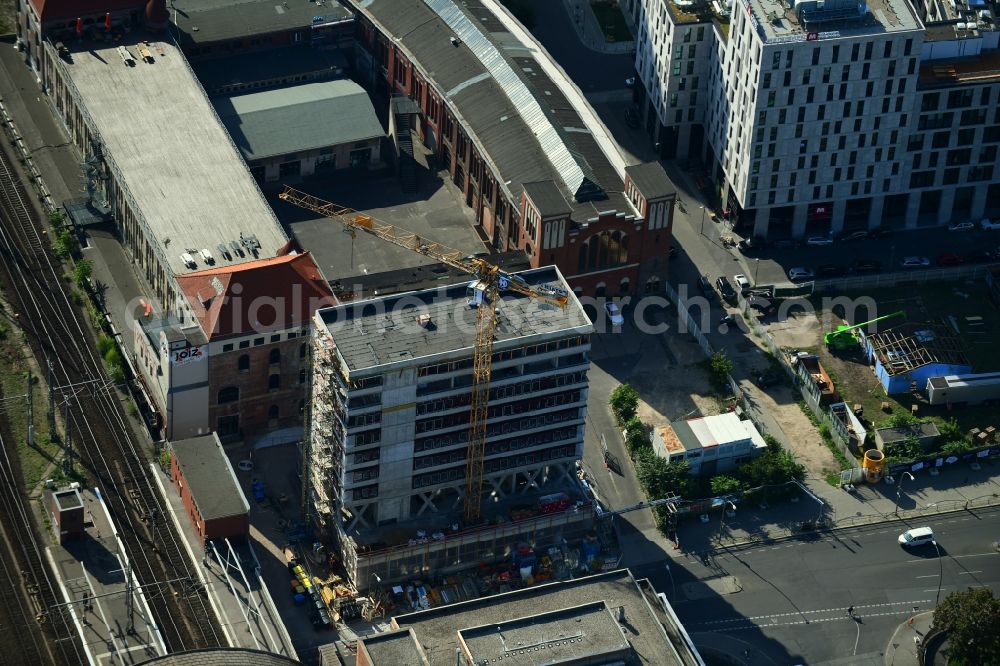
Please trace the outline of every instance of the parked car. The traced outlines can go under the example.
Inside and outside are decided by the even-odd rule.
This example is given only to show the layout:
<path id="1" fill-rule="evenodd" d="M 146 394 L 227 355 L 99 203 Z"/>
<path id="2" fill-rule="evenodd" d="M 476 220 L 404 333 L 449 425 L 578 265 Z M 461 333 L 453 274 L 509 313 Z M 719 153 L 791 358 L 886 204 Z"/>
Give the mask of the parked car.
<path id="1" fill-rule="evenodd" d="M 714 301 L 716 298 L 716 293 L 713 288 L 710 280 L 706 274 L 699 277 L 699 287 L 703 295 L 710 301 Z"/>
<path id="2" fill-rule="evenodd" d="M 765 241 L 759 237 L 754 237 L 740 240 L 737 246 L 740 252 L 747 254 L 761 249 L 765 245 Z"/>
<path id="3" fill-rule="evenodd" d="M 995 221 L 991 221 L 987 218 L 980 221 L 980 225 L 983 230 L 1000 230 L 1000 218 Z"/>
<path id="4" fill-rule="evenodd" d="M 975 224 L 970 221 L 965 221 L 961 222 L 953 223 L 947 227 L 948 231 L 953 232 L 966 231 L 970 231 L 975 229 Z"/>
<path id="5" fill-rule="evenodd" d="M 803 267 L 793 267 L 788 270 L 788 276 L 791 282 L 805 282 L 814 279 L 815 276 L 813 271 Z"/>
<path id="6" fill-rule="evenodd" d="M 811 236 L 806 241 L 806 246 L 821 246 L 830 245 L 834 243 L 833 239 L 829 236 Z"/>
<path id="7" fill-rule="evenodd" d="M 720 276 L 716 282 L 716 286 L 720 295 L 726 300 L 734 303 L 736 300 L 736 293 L 731 283 L 725 276 Z"/>
<path id="8" fill-rule="evenodd" d="M 887 226 L 883 226 L 875 229 L 869 232 L 869 237 L 874 239 L 885 238 L 892 236 L 894 232 L 892 228 Z"/>
<path id="9" fill-rule="evenodd" d="M 782 378 L 778 372 L 772 369 L 768 369 L 759 372 L 754 378 L 756 385 L 762 389 L 779 383 Z"/>
<path id="10" fill-rule="evenodd" d="M 936 264 L 939 266 L 956 266 L 964 263 L 964 260 L 959 256 L 951 252 L 946 252 L 939 255 L 936 260 Z"/>
<path id="11" fill-rule="evenodd" d="M 741 294 L 745 295 L 749 293 L 751 289 L 751 285 L 750 282 L 746 276 L 742 274 L 735 274 L 734 277 L 734 281 L 736 286 L 739 290 Z"/>
<path id="12" fill-rule="evenodd" d="M 622 326 L 624 323 L 624 318 L 617 304 L 608 301 L 605 305 L 606 312 L 613 326 Z"/>
<path id="13" fill-rule="evenodd" d="M 878 273 L 883 269 L 880 261 L 869 259 L 858 259 L 851 263 L 851 271 L 857 273 Z"/>
<path id="14" fill-rule="evenodd" d="M 934 534 L 932 528 L 928 527 L 921 527 L 912 529 L 902 533 L 898 538 L 898 543 L 905 547 L 913 547 L 928 544 L 934 541 Z"/>
<path id="15" fill-rule="evenodd" d="M 869 232 L 865 231 L 855 231 L 846 234 L 840 238 L 843 241 L 852 241 L 861 240 L 865 239 L 869 237 Z"/>
<path id="16" fill-rule="evenodd" d="M 826 278 L 838 277 L 843 276 L 846 272 L 845 268 L 839 264 L 825 264 L 818 267 L 815 272 L 817 277 Z"/>
<path id="17" fill-rule="evenodd" d="M 904 268 L 920 268 L 929 266 L 931 262 L 927 257 L 913 256 L 907 256 L 902 259 L 900 266 Z"/>

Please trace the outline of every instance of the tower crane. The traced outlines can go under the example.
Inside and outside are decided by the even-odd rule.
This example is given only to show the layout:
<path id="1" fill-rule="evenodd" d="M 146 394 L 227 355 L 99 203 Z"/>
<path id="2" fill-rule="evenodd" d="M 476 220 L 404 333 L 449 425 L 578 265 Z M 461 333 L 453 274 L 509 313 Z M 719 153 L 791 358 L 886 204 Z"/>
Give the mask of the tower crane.
<path id="1" fill-rule="evenodd" d="M 480 515 L 487 426 L 489 390 L 496 317 L 497 301 L 503 291 L 510 291 L 564 308 L 569 298 L 563 291 L 542 286 L 531 286 L 518 276 L 510 274 L 482 258 L 468 256 L 464 253 L 349 208 L 340 206 L 285 185 L 278 197 L 282 200 L 339 222 L 349 230 L 353 239 L 359 230 L 443 263 L 475 277 L 476 281 L 470 288 L 470 304 L 477 307 L 476 339 L 474 345 L 469 437 L 464 504 L 464 515 L 467 523 L 477 522 Z"/>

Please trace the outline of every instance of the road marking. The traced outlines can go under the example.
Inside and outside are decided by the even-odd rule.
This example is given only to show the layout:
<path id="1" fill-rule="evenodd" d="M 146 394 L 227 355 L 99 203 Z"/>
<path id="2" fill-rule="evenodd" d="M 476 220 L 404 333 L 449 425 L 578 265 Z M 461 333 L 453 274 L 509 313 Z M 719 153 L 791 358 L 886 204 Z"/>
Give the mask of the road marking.
<path id="1" fill-rule="evenodd" d="M 919 579 L 922 578 L 931 578 L 936 577 L 939 575 L 937 574 L 932 574 L 928 575 L 917 576 L 915 577 Z"/>
<path id="2" fill-rule="evenodd" d="M 769 620 L 773 622 L 774 618 L 799 617 L 812 614 L 833 613 L 846 616 L 845 609 L 838 607 L 804 611 L 796 611 L 783 613 L 718 620 L 699 623 L 699 626 L 704 626 L 743 622 L 752 622 L 756 620 Z M 894 606 L 907 606 L 907 612 L 911 612 L 913 606 L 929 603 L 930 599 L 901 602 L 888 602 L 875 604 L 855 605 L 856 615 L 863 615 L 857 611 L 861 609 L 869 609 L 884 608 Z M 869 617 L 877 614 L 868 613 Z"/>
<path id="3" fill-rule="evenodd" d="M 807 620 L 779 621 L 773 621 L 761 624 L 755 623 L 747 619 L 732 620 L 732 622 L 742 622 L 745 626 L 712 627 L 710 631 L 723 632 L 789 626 L 800 626 L 808 624 L 816 624 L 825 622 L 848 621 L 854 621 L 854 618 L 847 616 L 842 609 L 838 609 L 837 614 L 830 617 L 811 618 Z M 897 616 L 901 617 L 913 614 L 911 609 L 899 609 L 901 610 L 862 614 L 856 613 L 855 617 L 863 619 L 867 618 Z M 687 625 L 690 629 L 708 628 L 709 623 Z"/>
<path id="4" fill-rule="evenodd" d="M 996 555 L 998 554 L 995 552 L 984 552 L 986 553 L 981 553 L 961 555 L 957 555 L 951 556 L 952 555 L 945 556 L 953 559 L 960 559 L 974 557 Z M 906 563 L 926 562 L 930 558 L 921 558 L 915 559 L 906 560 Z"/>
<path id="5" fill-rule="evenodd" d="M 983 573 L 982 572 L 981 570 L 977 570 L 975 571 L 963 571 L 959 572 L 959 575 L 970 575 L 979 573 Z"/>

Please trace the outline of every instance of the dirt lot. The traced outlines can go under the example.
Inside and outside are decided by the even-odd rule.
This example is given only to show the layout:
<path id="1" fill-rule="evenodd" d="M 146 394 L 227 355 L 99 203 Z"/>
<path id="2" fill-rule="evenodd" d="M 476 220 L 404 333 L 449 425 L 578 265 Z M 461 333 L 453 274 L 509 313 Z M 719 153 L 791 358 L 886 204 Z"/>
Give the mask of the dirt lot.
<path id="1" fill-rule="evenodd" d="M 862 405 L 865 417 L 877 424 L 890 416 L 881 410 L 882 402 L 889 401 L 892 412 L 909 412 L 912 405 L 917 405 L 917 415 L 937 420 L 955 418 L 963 429 L 998 424 L 995 408 L 982 407 L 949 409 L 929 406 L 923 391 L 887 396 L 861 352 L 831 354 L 822 341 L 823 331 L 844 321 L 831 312 L 822 310 L 817 314 L 798 314 L 780 322 L 769 323 L 768 330 L 778 345 L 787 350 L 808 350 L 817 354 L 845 402 Z M 1000 357 L 994 352 L 1000 339 L 1000 312 L 990 304 L 984 283 L 958 283 L 921 286 L 919 291 L 906 287 L 876 290 L 863 295 L 876 301 L 878 315 L 901 310 L 907 314 L 878 324 L 870 330 L 885 330 L 904 321 L 951 321 L 957 325 L 969 360 L 975 373 L 1000 369 Z M 965 325 L 966 317 L 982 317 L 985 324 L 978 329 Z M 862 308 L 860 319 L 868 312 Z"/>

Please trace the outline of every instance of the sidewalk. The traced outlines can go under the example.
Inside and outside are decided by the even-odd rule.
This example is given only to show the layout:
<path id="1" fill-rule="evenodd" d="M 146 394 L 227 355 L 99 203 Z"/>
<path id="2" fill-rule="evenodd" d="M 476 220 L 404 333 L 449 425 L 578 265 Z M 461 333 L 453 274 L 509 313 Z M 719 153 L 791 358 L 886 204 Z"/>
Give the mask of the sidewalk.
<path id="1" fill-rule="evenodd" d="M 635 49 L 635 40 L 624 42 L 608 42 L 592 9 L 589 0 L 563 0 L 564 7 L 572 22 L 581 44 L 594 51 L 606 53 L 628 53 Z M 623 12 L 625 20 L 633 34 L 635 29 L 627 15 Z"/>
<path id="2" fill-rule="evenodd" d="M 924 612 L 916 615 L 899 625 L 890 640 L 884 652 L 884 662 L 886 666 L 909 666 L 921 663 L 918 654 L 920 643 L 929 632 L 933 619 L 933 612 Z"/>
<path id="3" fill-rule="evenodd" d="M 670 552 L 676 556 L 686 553 L 710 550 L 720 545 L 735 546 L 787 538 L 810 533 L 802 528 L 802 523 L 825 519 L 825 529 L 850 527 L 896 520 L 912 520 L 926 516 L 964 509 L 972 510 L 1000 505 L 1000 483 L 997 479 L 1000 461 L 984 460 L 978 472 L 967 466 L 945 468 L 935 477 L 924 471 L 914 473 L 914 480 L 905 479 L 900 495 L 898 517 L 895 511 L 897 486 L 881 483 L 859 487 L 852 493 L 830 486 L 822 481 L 807 481 L 803 484 L 815 497 L 802 497 L 798 501 L 769 505 L 739 504 L 733 515 L 724 517 L 715 509 L 709 515 L 709 523 L 701 523 L 695 516 L 682 522 L 678 530 L 680 549 Z"/>

